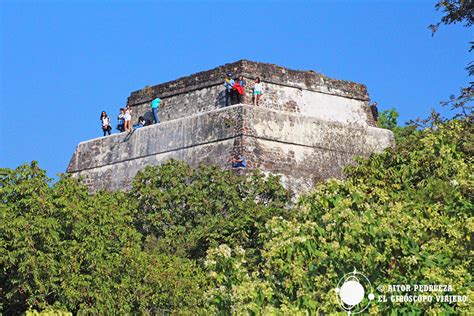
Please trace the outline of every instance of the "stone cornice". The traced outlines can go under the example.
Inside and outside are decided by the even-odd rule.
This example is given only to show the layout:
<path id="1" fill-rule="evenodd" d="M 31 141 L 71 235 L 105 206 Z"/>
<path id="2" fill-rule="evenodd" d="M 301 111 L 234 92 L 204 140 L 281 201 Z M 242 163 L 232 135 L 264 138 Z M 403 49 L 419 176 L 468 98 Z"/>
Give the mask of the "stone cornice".
<path id="1" fill-rule="evenodd" d="M 161 98 L 165 98 L 180 94 L 202 89 L 213 86 L 222 84 L 224 76 L 227 72 L 232 72 L 235 77 L 242 75 L 247 79 L 253 79 L 259 76 L 263 82 L 302 89 L 359 100 L 368 101 L 369 99 L 366 86 L 362 84 L 349 81 L 333 79 L 322 74 L 310 71 L 293 70 L 273 64 L 263 63 L 244 60 L 239 61 L 214 68 L 210 70 L 200 72 L 171 81 L 132 92 L 127 101 L 127 105 L 134 106 L 142 104 L 150 101 L 157 96 Z"/>

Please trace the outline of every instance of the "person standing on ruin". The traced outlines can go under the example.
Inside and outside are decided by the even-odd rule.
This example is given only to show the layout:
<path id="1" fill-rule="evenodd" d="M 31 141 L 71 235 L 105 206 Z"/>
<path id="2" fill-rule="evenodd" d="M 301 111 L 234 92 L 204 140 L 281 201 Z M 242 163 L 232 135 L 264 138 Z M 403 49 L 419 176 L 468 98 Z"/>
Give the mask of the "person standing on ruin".
<path id="1" fill-rule="evenodd" d="M 111 130 L 112 128 L 110 124 L 110 118 L 105 111 L 102 111 L 100 118 L 102 126 L 103 134 L 103 136 L 106 136 L 106 134 L 111 135 Z"/>
<path id="2" fill-rule="evenodd" d="M 254 83 L 253 92 L 254 100 L 254 104 L 255 106 L 259 106 L 260 99 L 262 94 L 262 85 L 261 81 L 259 77 L 257 77 Z"/>
<path id="3" fill-rule="evenodd" d="M 120 108 L 120 112 L 117 119 L 118 119 L 118 123 L 117 128 L 120 132 L 123 132 L 124 130 L 124 120 L 125 110 L 124 108 Z"/>
<path id="4" fill-rule="evenodd" d="M 245 87 L 246 83 L 243 76 L 239 76 L 238 82 L 241 88 L 241 92 L 243 93 L 238 92 L 239 103 L 243 104 L 244 102 L 245 104 Z"/>
<path id="5" fill-rule="evenodd" d="M 373 103 L 370 107 L 374 120 L 377 125 L 378 122 L 378 113 L 377 102 L 373 102 Z"/>
<path id="6" fill-rule="evenodd" d="M 157 97 L 151 102 L 151 106 L 155 123 L 155 124 L 159 123 L 158 111 L 159 111 L 161 100 L 159 97 Z"/>
<path id="7" fill-rule="evenodd" d="M 224 86 L 226 90 L 225 91 L 225 105 L 228 106 L 232 104 L 232 101 L 234 98 L 235 91 L 234 88 L 235 81 L 232 78 L 232 73 L 227 73 L 226 78 L 225 76 Z"/>
<path id="8" fill-rule="evenodd" d="M 124 119 L 124 130 L 130 132 L 131 132 L 132 128 L 131 127 L 131 115 L 132 111 L 129 105 L 128 104 L 125 110 Z"/>

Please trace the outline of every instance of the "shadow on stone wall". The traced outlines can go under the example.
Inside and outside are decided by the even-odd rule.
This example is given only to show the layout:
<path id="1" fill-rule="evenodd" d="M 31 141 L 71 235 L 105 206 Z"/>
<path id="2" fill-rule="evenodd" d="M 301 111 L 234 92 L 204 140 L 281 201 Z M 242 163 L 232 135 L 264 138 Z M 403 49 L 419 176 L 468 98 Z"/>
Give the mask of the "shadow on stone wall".
<path id="1" fill-rule="evenodd" d="M 216 97 L 215 102 L 216 107 L 221 108 L 225 107 L 226 106 L 225 101 L 225 89 L 220 92 L 219 93 Z"/>
<path id="2" fill-rule="evenodd" d="M 150 125 L 155 123 L 154 120 L 153 114 L 151 110 L 146 111 L 143 115 L 144 120 L 145 118 L 146 124 L 146 125 Z"/>

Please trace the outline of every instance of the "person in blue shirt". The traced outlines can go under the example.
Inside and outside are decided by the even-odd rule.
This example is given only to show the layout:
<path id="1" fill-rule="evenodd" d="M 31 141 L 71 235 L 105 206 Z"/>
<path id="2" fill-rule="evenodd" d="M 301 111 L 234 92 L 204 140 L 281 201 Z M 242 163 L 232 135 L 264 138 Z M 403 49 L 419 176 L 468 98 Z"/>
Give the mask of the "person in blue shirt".
<path id="1" fill-rule="evenodd" d="M 235 82 L 232 78 L 232 73 L 227 73 L 226 78 L 225 76 L 224 87 L 226 88 L 225 93 L 225 105 L 228 106 L 232 104 L 232 101 L 234 98 L 235 91 L 233 87 L 235 83 Z"/>
<path id="2" fill-rule="evenodd" d="M 159 121 L 158 113 L 161 101 L 162 100 L 158 97 L 157 97 L 151 102 L 151 106 L 155 123 L 155 124 L 160 122 Z"/>
<path id="3" fill-rule="evenodd" d="M 246 168 L 247 164 L 247 162 L 245 156 L 239 154 L 231 160 L 233 169 L 234 168 Z"/>
<path id="4" fill-rule="evenodd" d="M 121 132 L 123 132 L 125 130 L 124 127 L 124 122 L 125 122 L 124 118 L 125 114 L 125 110 L 124 108 L 120 108 L 120 112 L 118 116 L 118 122 L 117 129 Z"/>

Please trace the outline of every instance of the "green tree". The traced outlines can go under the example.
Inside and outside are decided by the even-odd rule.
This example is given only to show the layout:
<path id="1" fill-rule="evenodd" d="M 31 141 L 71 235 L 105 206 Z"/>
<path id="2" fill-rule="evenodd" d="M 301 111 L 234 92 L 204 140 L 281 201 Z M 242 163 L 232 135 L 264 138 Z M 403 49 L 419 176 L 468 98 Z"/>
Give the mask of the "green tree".
<path id="1" fill-rule="evenodd" d="M 438 0 L 435 5 L 436 10 L 441 10 L 444 14 L 439 23 L 429 26 L 434 34 L 437 32 L 441 24 L 449 25 L 450 24 L 463 23 L 465 27 L 470 28 L 474 22 L 474 2 L 471 0 Z M 461 88 L 460 94 L 457 96 L 452 95 L 448 101 L 441 102 L 444 105 L 451 105 L 452 109 L 457 109 L 461 110 L 459 115 L 466 116 L 472 116 L 473 107 L 472 102 L 474 98 L 474 82 L 471 81 L 467 87 Z M 474 62 L 471 61 L 466 68 L 470 77 L 474 75 Z M 474 50 L 474 41 L 470 41 L 471 46 L 469 50 L 470 52 Z"/>
<path id="2" fill-rule="evenodd" d="M 435 32 L 440 24 L 444 24 L 463 23 L 467 27 L 471 27 L 474 23 L 474 4 L 472 0 L 438 0 L 435 6 L 436 10 L 440 10 L 444 12 L 445 15 L 441 18 L 441 22 L 435 25 L 430 26 Z"/>
<path id="3" fill-rule="evenodd" d="M 396 144 L 399 144 L 403 142 L 405 138 L 412 134 L 416 132 L 417 125 L 410 122 L 404 126 L 400 126 L 398 123 L 398 119 L 399 115 L 398 111 L 394 108 L 382 111 L 379 116 L 378 123 L 378 127 L 387 129 L 391 130 L 394 134 Z"/>
<path id="4" fill-rule="evenodd" d="M 44 310 L 63 310 L 79 314 L 122 314 L 137 313 L 154 314 L 162 310 L 182 311 L 199 309 L 202 304 L 201 293 L 206 283 L 204 275 L 196 264 L 187 259 L 148 253 L 142 250 L 141 234 L 135 229 L 130 203 L 123 192 L 100 192 L 90 196 L 86 188 L 75 179 L 65 176 L 52 186 L 44 171 L 34 162 L 19 167 L 15 170 L 3 169 L 0 179 L 0 298 L 0 312 L 8 315 L 23 313 L 29 309 Z"/>
<path id="5" fill-rule="evenodd" d="M 388 129 L 393 131 L 398 125 L 398 119 L 399 115 L 398 111 L 394 108 L 391 109 L 382 111 L 379 116 L 378 121 L 378 127 Z"/>
<path id="6" fill-rule="evenodd" d="M 210 302 L 217 310 L 259 313 L 299 313 L 306 311 L 329 313 L 340 311 L 334 289 L 342 276 L 355 268 L 367 275 L 375 286 L 394 284 L 451 284 L 455 292 L 445 294 L 466 295 L 468 302 L 450 303 L 435 302 L 402 304 L 373 302 L 368 312 L 374 314 L 469 313 L 474 294 L 471 287 L 472 277 L 472 237 L 474 226 L 472 190 L 474 186 L 472 148 L 473 126 L 467 117 L 462 120 L 448 120 L 412 134 L 398 147 L 359 161 L 357 165 L 346 169 L 347 180 L 329 180 L 320 184 L 309 195 L 301 197 L 293 219 L 273 218 L 267 222 L 266 229 L 260 236 L 263 241 L 262 259 L 258 270 L 246 266 L 246 254 L 233 247 L 211 250 L 206 262 L 214 285 L 209 290 Z"/>
<path id="7" fill-rule="evenodd" d="M 151 166 L 138 173 L 133 182 L 130 199 L 136 201 L 136 226 L 146 237 L 146 249 L 197 259 L 204 257 L 208 248 L 224 243 L 243 247 L 256 255 L 260 247 L 258 237 L 267 220 L 274 216 L 289 216 L 288 208 L 291 201 L 291 195 L 280 183 L 279 178 L 271 175 L 267 177 L 257 171 L 247 175 L 241 175 L 231 170 L 222 170 L 218 167 L 204 166 L 195 169 L 182 162 L 172 160 L 160 166 Z"/>

